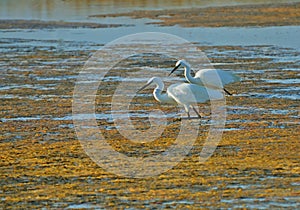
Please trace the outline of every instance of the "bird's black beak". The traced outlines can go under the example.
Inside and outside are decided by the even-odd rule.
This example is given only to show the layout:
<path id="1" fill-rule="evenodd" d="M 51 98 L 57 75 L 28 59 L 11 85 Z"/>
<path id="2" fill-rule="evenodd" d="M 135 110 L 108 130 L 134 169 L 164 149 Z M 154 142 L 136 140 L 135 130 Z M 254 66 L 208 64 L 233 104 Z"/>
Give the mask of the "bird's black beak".
<path id="1" fill-rule="evenodd" d="M 146 87 L 150 85 L 150 83 L 147 83 L 147 84 L 140 88 L 137 92 L 138 93 L 145 89 Z"/>
<path id="2" fill-rule="evenodd" d="M 180 63 L 177 67 L 176 65 L 175 68 L 170 72 L 168 76 L 169 76 L 180 67 Z"/>

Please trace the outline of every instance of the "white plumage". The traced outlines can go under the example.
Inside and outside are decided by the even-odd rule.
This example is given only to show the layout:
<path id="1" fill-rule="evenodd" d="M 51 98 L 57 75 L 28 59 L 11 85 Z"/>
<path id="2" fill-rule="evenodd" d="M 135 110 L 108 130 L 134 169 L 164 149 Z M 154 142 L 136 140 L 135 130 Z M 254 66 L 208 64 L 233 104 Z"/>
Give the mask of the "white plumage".
<path id="1" fill-rule="evenodd" d="M 231 72 L 227 71 L 212 69 L 204 69 L 200 70 L 196 73 L 194 78 L 191 74 L 191 68 L 189 63 L 184 60 L 178 60 L 176 64 L 174 69 L 173 69 L 169 75 L 170 75 L 177 69 L 181 66 L 183 66 L 185 70 L 184 74 L 187 81 L 193 84 L 201 85 L 209 88 L 223 90 L 230 95 L 232 95 L 223 87 L 228 84 L 237 82 L 241 80 L 241 78 Z"/>
<path id="2" fill-rule="evenodd" d="M 191 117 L 189 113 L 191 108 L 195 111 L 199 118 L 201 117 L 193 105 L 199 103 L 203 103 L 209 100 L 216 100 L 223 99 L 224 97 L 223 93 L 217 90 L 215 90 L 201 86 L 193 84 L 185 83 L 178 83 L 170 85 L 167 89 L 166 93 L 162 93 L 164 88 L 164 84 L 160 77 L 153 77 L 148 81 L 146 85 L 142 87 L 139 91 L 140 91 L 153 83 L 157 85 L 153 92 L 154 98 L 161 103 L 176 104 L 183 106 L 189 118 Z"/>

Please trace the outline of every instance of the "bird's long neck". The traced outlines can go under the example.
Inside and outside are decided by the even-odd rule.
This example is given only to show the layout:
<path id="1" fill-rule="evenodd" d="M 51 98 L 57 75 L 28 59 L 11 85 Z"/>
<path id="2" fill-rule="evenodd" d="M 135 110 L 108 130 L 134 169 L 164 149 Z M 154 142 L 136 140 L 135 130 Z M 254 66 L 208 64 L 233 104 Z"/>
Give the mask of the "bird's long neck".
<path id="1" fill-rule="evenodd" d="M 163 88 L 164 90 L 164 85 L 162 81 L 157 81 L 156 84 L 157 85 L 153 92 L 154 98 L 158 101 L 162 103 L 168 103 L 169 99 L 167 95 L 168 94 L 162 94 Z"/>
<path id="2" fill-rule="evenodd" d="M 193 77 L 192 78 L 191 72 L 191 68 L 188 66 L 186 66 L 184 67 L 185 71 L 184 72 L 186 80 L 191 83 L 198 83 L 199 82 L 198 79 L 197 79 Z"/>

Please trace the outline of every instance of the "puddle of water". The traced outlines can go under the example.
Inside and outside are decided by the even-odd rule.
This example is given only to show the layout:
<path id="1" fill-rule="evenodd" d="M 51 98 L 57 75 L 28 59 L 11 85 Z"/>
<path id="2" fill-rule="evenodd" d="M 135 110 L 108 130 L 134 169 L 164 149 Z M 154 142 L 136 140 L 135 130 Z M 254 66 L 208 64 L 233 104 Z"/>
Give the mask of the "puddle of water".
<path id="1" fill-rule="evenodd" d="M 173 206 L 175 207 L 176 206 L 180 204 L 188 205 L 192 205 L 196 202 L 192 201 L 186 200 L 177 200 L 175 201 L 167 201 L 162 203 L 162 207 Z"/>
<path id="2" fill-rule="evenodd" d="M 262 186 L 263 185 L 257 184 L 244 184 L 246 185 L 242 184 L 229 184 L 225 187 L 229 188 L 238 189 L 249 189 L 258 188 Z"/>
<path id="3" fill-rule="evenodd" d="M 62 128 L 68 128 L 73 129 L 74 127 L 74 125 L 72 124 L 62 124 L 57 127 Z"/>
<path id="4" fill-rule="evenodd" d="M 32 76 L 32 78 L 36 79 L 38 81 L 60 81 L 72 79 L 75 79 L 79 76 L 75 75 L 64 75 L 64 76 L 48 77 Z"/>
<path id="5" fill-rule="evenodd" d="M 272 83 L 287 84 L 300 84 L 300 79 L 265 79 L 264 81 L 268 83 Z M 294 86 L 293 88 L 290 89 L 293 90 Z M 297 88 L 296 86 L 295 88 Z"/>
<path id="6" fill-rule="evenodd" d="M 9 118 L 1 118 L 0 120 L 1 122 L 14 121 L 28 121 L 35 120 L 39 120 L 43 119 L 42 117 L 38 116 L 36 117 L 25 117 Z"/>
<path id="7" fill-rule="evenodd" d="M 45 99 L 52 100 L 54 98 L 72 98 L 72 96 L 68 95 L 49 95 L 45 94 L 41 95 L 28 95 L 24 96 L 9 94 L 1 95 L 0 93 L 0 99 L 25 99 L 36 100 L 36 101 Z"/>
<path id="8" fill-rule="evenodd" d="M 300 87 L 294 86 L 290 87 L 281 87 L 273 89 L 272 91 L 277 92 L 287 92 L 292 93 L 290 92 L 295 92 L 299 93 L 300 89 Z"/>
<path id="9" fill-rule="evenodd" d="M 268 114 L 285 115 L 293 113 L 297 113 L 297 111 L 295 110 L 287 110 L 273 109 L 269 109 L 253 107 L 231 106 L 227 106 L 227 113 L 232 114 Z"/>
<path id="10" fill-rule="evenodd" d="M 29 89 L 42 90 L 53 90 L 56 88 L 54 87 L 50 87 L 39 85 L 24 84 L 22 85 L 15 84 L 11 84 L 9 85 L 8 85 L 0 87 L 0 91 L 15 89 L 20 89 L 25 88 Z"/>
<path id="11" fill-rule="evenodd" d="M 298 94 L 289 95 L 285 94 L 273 93 L 262 93 L 250 92 L 246 95 L 250 97 L 263 98 L 277 98 L 293 100 L 298 100 L 300 99 L 300 95 Z M 245 94 L 237 94 L 237 96 L 245 96 Z"/>
<path id="12" fill-rule="evenodd" d="M 72 204 L 65 208 L 68 209 L 104 209 L 104 208 L 98 205 L 93 204 L 89 203 L 83 203 L 79 204 Z"/>
<path id="13" fill-rule="evenodd" d="M 290 184 L 293 186 L 300 186 L 300 182 L 295 182 Z"/>
<path id="14" fill-rule="evenodd" d="M 239 128 L 224 128 L 223 131 L 236 131 L 246 129 L 243 127 L 244 128 L 241 127 Z"/>

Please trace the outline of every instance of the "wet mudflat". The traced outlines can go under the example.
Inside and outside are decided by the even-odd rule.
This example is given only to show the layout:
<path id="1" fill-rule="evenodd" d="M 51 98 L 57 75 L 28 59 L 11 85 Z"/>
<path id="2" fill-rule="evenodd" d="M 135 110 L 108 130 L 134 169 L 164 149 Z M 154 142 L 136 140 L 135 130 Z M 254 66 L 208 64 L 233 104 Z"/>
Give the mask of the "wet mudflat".
<path id="1" fill-rule="evenodd" d="M 135 18 L 149 18 L 155 20 L 159 20 L 159 22 L 154 22 L 151 24 L 157 24 L 165 26 L 179 25 L 183 27 L 222 27 L 226 26 L 233 27 L 258 26 L 272 26 L 295 25 L 299 25 L 300 16 L 297 11 L 299 11 L 300 3 L 284 3 L 280 4 L 275 4 L 271 6 L 270 4 L 249 5 L 239 6 L 215 7 L 187 9 L 159 10 L 155 11 L 151 10 L 133 11 L 125 13 L 92 15 L 92 17 L 108 17 L 129 16 Z"/>
<path id="2" fill-rule="evenodd" d="M 114 175 L 95 164 L 85 152 L 77 138 L 72 119 L 72 109 L 73 91 L 78 74 L 82 69 L 84 64 L 100 44 L 65 42 L 63 49 L 59 40 L 48 42 L 38 40 L 18 39 L 2 39 L 0 64 L 1 68 L 0 76 L 1 170 L 0 196 L 2 208 L 83 208 L 97 209 L 106 208 L 222 208 L 285 208 L 296 209 L 300 206 L 299 123 L 299 64 L 300 53 L 299 49 L 265 45 L 237 46 L 215 46 L 198 44 L 200 49 L 206 54 L 216 69 L 231 70 L 243 78 L 243 82 L 226 87 L 235 95 L 226 97 L 227 111 L 227 119 L 222 139 L 212 157 L 204 163 L 199 163 L 199 157 L 210 126 L 209 102 L 200 106 L 200 110 L 203 114 L 198 138 L 189 154 L 173 168 L 158 176 L 140 179 L 128 178 Z M 120 135 L 110 117 L 111 107 L 111 96 L 122 75 L 115 75 L 108 75 L 98 91 L 99 96 L 96 100 L 96 114 L 99 126 L 115 150 L 129 156 L 147 156 L 162 152 L 170 146 L 178 134 L 180 121 L 175 120 L 182 109 L 161 105 L 153 100 L 150 89 L 138 95 L 131 109 L 133 123 L 137 129 L 148 129 L 147 113 L 154 109 L 161 109 L 168 113 L 168 128 L 159 139 L 147 144 L 133 144 Z M 146 66 L 170 71 L 176 62 L 163 57 L 153 67 L 151 56 L 140 57 L 139 61 L 129 60 L 122 65 L 128 69 Z"/>

